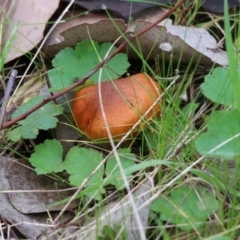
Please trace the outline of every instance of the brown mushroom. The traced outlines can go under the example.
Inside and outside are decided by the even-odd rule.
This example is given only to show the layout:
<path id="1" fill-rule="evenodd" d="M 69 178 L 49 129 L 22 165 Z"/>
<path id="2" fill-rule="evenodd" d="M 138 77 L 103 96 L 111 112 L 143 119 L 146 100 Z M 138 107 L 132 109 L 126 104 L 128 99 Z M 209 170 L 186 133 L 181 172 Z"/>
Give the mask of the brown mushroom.
<path id="1" fill-rule="evenodd" d="M 156 82 L 146 74 L 143 73 L 137 74 L 130 77 L 122 78 L 114 81 L 110 81 L 101 83 L 101 91 L 103 107 L 105 112 L 109 128 L 114 140 L 118 140 L 132 128 L 139 120 L 141 116 L 143 116 L 160 95 L 162 91 L 158 83 Z M 75 93 L 72 105 L 72 111 L 76 122 L 80 130 L 84 132 L 89 138 L 98 140 L 108 138 L 108 136 L 101 109 L 99 100 L 98 83 L 81 89 Z M 159 101 L 145 117 L 150 118 L 160 113 L 161 110 L 160 105 L 161 101 Z M 140 127 L 138 126 L 134 132 L 134 136 L 139 131 Z"/>

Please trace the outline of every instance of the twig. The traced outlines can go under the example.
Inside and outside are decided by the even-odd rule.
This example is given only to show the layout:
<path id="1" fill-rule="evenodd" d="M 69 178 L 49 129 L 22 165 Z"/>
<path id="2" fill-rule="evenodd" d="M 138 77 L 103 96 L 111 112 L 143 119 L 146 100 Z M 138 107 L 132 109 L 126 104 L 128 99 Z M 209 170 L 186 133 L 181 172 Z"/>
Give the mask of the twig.
<path id="1" fill-rule="evenodd" d="M 16 239 L 18 239 L 18 237 L 16 233 L 15 234 L 14 230 L 10 225 L 7 219 L 0 214 L 0 219 L 3 224 L 4 228 L 8 229 L 10 231 L 7 231 L 11 233 L 7 235 L 10 235 L 6 238 L 9 239 L 11 238 L 9 237 L 12 237 Z"/>
<path id="2" fill-rule="evenodd" d="M 86 75 L 79 81 L 73 84 L 64 90 L 44 100 L 28 111 L 16 118 L 8 122 L 1 127 L 0 130 L 11 127 L 12 126 L 17 122 L 24 119 L 30 114 L 49 102 L 54 100 L 59 97 L 63 95 L 77 87 L 83 85 L 87 80 L 88 79 L 101 68 L 111 59 L 117 54 L 123 50 L 128 44 L 128 41 L 130 42 L 134 41 L 137 38 L 155 26 L 160 22 L 167 18 L 180 6 L 185 2 L 185 0 L 181 0 L 173 7 L 167 12 L 161 16 L 158 20 L 151 24 L 135 35 L 133 35 L 129 36 L 128 40 L 124 42 L 108 57 L 101 62 L 90 72 Z"/>
<path id="3" fill-rule="evenodd" d="M 9 98 L 10 94 L 12 90 L 15 79 L 18 73 L 18 71 L 17 70 L 13 69 L 10 75 L 9 80 L 7 84 L 6 90 L 4 96 L 2 100 L 2 107 L 0 113 L 0 128 L 2 129 L 3 122 L 4 118 L 4 115 L 6 110 L 7 102 Z"/>

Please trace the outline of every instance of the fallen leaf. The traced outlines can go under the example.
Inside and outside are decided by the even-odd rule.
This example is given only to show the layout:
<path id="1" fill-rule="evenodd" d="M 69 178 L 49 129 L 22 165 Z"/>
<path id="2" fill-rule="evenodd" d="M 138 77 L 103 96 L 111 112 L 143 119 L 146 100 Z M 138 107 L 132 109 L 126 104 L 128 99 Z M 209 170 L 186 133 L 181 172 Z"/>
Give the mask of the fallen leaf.
<path id="1" fill-rule="evenodd" d="M 31 98 L 37 95 L 43 95 L 42 92 L 44 91 L 44 95 L 48 95 L 50 96 L 49 92 L 45 91 L 44 90 L 47 86 L 45 82 L 41 71 L 40 70 L 35 72 L 31 75 L 32 76 L 26 77 L 24 82 L 16 93 L 11 98 L 8 104 L 6 109 L 7 113 L 12 112 L 15 110 L 16 110 L 16 108 L 25 103 Z"/>
<path id="2" fill-rule="evenodd" d="M 27 238 L 31 239 L 35 238 L 48 229 L 47 225 L 44 227 L 39 224 L 47 224 L 47 221 L 48 215 L 44 213 L 45 214 L 29 215 L 23 214 L 16 210 L 10 202 L 8 196 L 8 194 L 4 193 L 0 193 L 0 204 L 1 206 L 0 211 L 1 217 L 2 217 L 8 221 L 11 227 L 11 224 L 16 224 L 15 227 Z M 15 161 L 15 159 L 0 156 L 0 161 L 0 187 L 1 191 L 10 191 L 11 187 L 8 180 L 6 176 L 7 169 L 11 163 Z M 21 223 L 22 224 L 17 224 L 17 223 Z"/>
<path id="3" fill-rule="evenodd" d="M 85 0 L 76 0 L 75 3 L 76 4 L 88 10 L 93 10 L 97 11 L 102 10 L 106 7 L 106 9 L 110 12 L 113 17 L 120 17 L 128 21 L 129 16 L 136 18 L 135 14 L 136 15 L 140 16 L 143 12 L 150 9 L 151 8 L 155 8 L 156 10 L 157 3 L 159 7 L 159 3 L 166 5 L 173 4 L 174 4 L 178 1 L 174 0 L 156 0 L 141 2 L 136 2 L 116 0 L 100 0 L 102 1 L 96 0 L 87 1 Z"/>
<path id="4" fill-rule="evenodd" d="M 102 1 L 96 0 L 87 1 L 85 0 L 76 0 L 75 2 L 76 4 L 89 10 L 96 10 L 98 11 L 103 9 L 103 5 L 107 6 L 108 11 L 111 11 L 116 14 L 123 17 L 124 18 L 128 18 L 130 14 L 131 16 L 147 9 L 155 7 L 160 5 L 165 5 L 169 6 L 173 5 L 178 1 L 176 0 L 155 0 L 140 2 L 135 2 L 116 0 L 100 0 Z M 223 13 L 223 8 L 224 0 L 208 0 L 206 1 L 199 1 L 198 4 L 204 8 L 206 12 L 207 11 L 214 13 Z M 228 0 L 228 8 L 229 10 L 235 7 L 239 7 L 239 1 L 237 0 Z M 68 2 L 70 1 L 68 0 L 63 0 Z M 188 2 L 194 2 L 192 1 L 194 0 L 190 1 Z"/>
<path id="5" fill-rule="evenodd" d="M 206 29 L 202 28 L 198 28 L 179 26 L 172 25 L 172 21 L 168 20 L 167 22 L 161 22 L 160 25 L 154 27 L 139 37 L 138 42 L 141 48 L 139 49 L 145 57 L 149 56 L 150 59 L 156 58 L 158 56 L 163 57 L 167 60 L 173 60 L 175 63 L 180 61 L 188 64 L 191 60 L 193 64 L 197 62 L 200 64 L 205 65 L 210 65 L 210 66 L 214 63 L 224 66 L 228 64 L 227 56 L 226 52 L 219 48 L 216 41 L 209 33 Z M 136 23 L 135 31 L 138 32 L 150 25 L 150 22 L 139 20 Z M 130 53 L 129 54 L 133 57 L 135 54 L 129 48 Z M 136 44 L 134 44 L 137 49 L 139 48 Z"/>
<path id="6" fill-rule="evenodd" d="M 19 22 L 20 24 L 18 28 L 16 36 L 12 46 L 5 62 L 8 62 L 18 57 L 23 55 L 28 52 L 35 47 L 40 42 L 43 37 L 43 33 L 47 22 L 58 7 L 60 0 L 41 0 L 43 1 L 36 0 L 28 1 L 22 0 L 12 1 L 11 9 L 9 9 L 8 13 L 4 19 L 5 24 L 7 25 L 6 30 L 4 34 L 4 45 L 6 44 L 14 26 Z M 5 0 L 1 0 L 0 5 L 4 4 Z M 1 13 L 4 15 L 4 12 Z"/>
<path id="7" fill-rule="evenodd" d="M 125 22 L 121 19 L 114 19 L 114 23 L 104 14 L 97 14 L 89 13 L 81 16 L 59 24 L 54 30 L 53 32 L 46 42 L 43 49 L 48 57 L 52 58 L 61 50 L 67 47 L 75 47 L 75 45 L 83 40 L 91 38 L 93 40 L 97 41 L 98 43 L 102 43 L 111 41 L 115 41 L 122 34 L 119 32 L 125 32 L 127 28 Z M 119 30 L 116 28 L 114 24 L 118 26 Z"/>
<path id="8" fill-rule="evenodd" d="M 138 38 L 138 43 L 133 43 L 134 46 L 143 54 L 144 58 L 154 59 L 158 56 L 167 60 L 171 60 L 175 62 L 181 61 L 188 64 L 191 60 L 194 63 L 199 63 L 206 66 L 211 66 L 215 63 L 224 66 L 228 64 L 226 52 L 221 49 L 217 44 L 216 40 L 209 33 L 206 29 L 202 28 L 187 27 L 172 25 L 171 19 L 160 23 Z M 114 42 L 121 34 L 112 23 L 110 19 L 105 18 L 103 14 L 89 14 L 69 21 L 59 26 L 46 44 L 45 47 L 46 53 L 49 57 L 53 57 L 62 49 L 68 47 L 72 47 L 82 40 L 90 38 L 99 42 L 110 41 Z M 153 19 L 150 19 L 149 14 L 144 15 L 143 18 L 149 19 L 147 21 L 139 19 L 128 30 L 124 20 L 114 19 L 115 22 L 121 30 L 122 33 L 127 31 L 129 35 L 135 32 L 139 32 L 151 24 L 155 16 L 159 17 L 163 12 L 160 10 L 154 13 Z M 139 56 L 129 47 L 126 51 L 130 58 L 136 58 Z M 117 45 L 121 44 L 124 40 L 117 41 Z M 101 31 L 105 34 L 100 34 Z"/>
<path id="9" fill-rule="evenodd" d="M 35 171 L 31 169 L 31 165 L 25 160 L 19 160 L 16 162 L 12 162 L 7 171 L 7 174 L 9 181 L 12 190 L 39 190 L 39 192 L 19 193 L 13 193 L 9 194 L 9 198 L 12 204 L 19 212 L 27 214 L 32 213 L 39 213 L 49 211 L 54 211 L 62 209 L 63 205 L 54 206 L 48 207 L 52 204 L 72 196 L 74 193 L 74 191 L 61 191 L 61 190 L 70 187 L 62 181 L 58 181 L 48 176 L 38 176 Z M 75 200 L 70 203 L 68 210 L 77 207 L 79 203 Z M 59 190 L 58 192 L 51 192 L 51 190 Z"/>
<path id="10" fill-rule="evenodd" d="M 218 14 L 224 12 L 224 0 L 206 0 L 208 1 L 204 1 L 203 6 L 203 8 L 207 11 Z M 240 4 L 239 0 L 228 0 L 228 9 L 230 10 L 234 8 L 235 7 L 239 7 L 240 5 Z"/>

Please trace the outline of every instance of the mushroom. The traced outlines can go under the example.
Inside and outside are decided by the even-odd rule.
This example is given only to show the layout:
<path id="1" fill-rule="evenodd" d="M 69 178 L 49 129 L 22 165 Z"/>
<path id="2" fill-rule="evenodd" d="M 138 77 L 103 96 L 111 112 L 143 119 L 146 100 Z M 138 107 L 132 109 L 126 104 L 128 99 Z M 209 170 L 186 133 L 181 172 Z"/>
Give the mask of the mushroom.
<path id="1" fill-rule="evenodd" d="M 102 82 L 100 86 L 101 90 L 102 102 L 109 128 L 114 140 L 120 140 L 139 120 L 159 97 L 162 91 L 158 83 L 156 82 L 145 73 L 140 73 L 129 77 L 118 79 L 114 81 Z M 77 91 L 74 95 L 72 106 L 72 112 L 79 129 L 83 132 L 90 138 L 94 140 L 107 139 L 108 136 L 100 105 L 99 97 L 98 84 L 85 87 Z M 159 114 L 161 110 L 160 106 L 161 100 L 147 113 L 146 118 L 151 118 Z M 139 124 L 134 131 L 133 135 L 136 135 L 140 129 Z"/>

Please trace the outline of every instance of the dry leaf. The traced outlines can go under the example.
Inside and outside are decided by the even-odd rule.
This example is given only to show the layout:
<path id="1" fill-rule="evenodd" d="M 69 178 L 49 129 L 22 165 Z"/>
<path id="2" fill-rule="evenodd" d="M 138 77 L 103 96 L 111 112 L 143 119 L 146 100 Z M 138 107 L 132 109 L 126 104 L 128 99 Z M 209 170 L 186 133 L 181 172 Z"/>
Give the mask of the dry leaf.
<path id="1" fill-rule="evenodd" d="M 149 10 L 158 9 L 159 7 L 156 8 L 160 3 L 165 5 L 166 4 L 175 4 L 177 0 L 156 0 L 141 2 L 128 1 L 116 0 L 93 0 L 89 1 L 83 0 L 76 0 L 75 3 L 80 6 L 88 10 L 93 10 L 97 11 L 102 10 L 106 7 L 109 12 L 110 12 L 111 16 L 115 18 L 120 18 L 118 17 L 125 19 L 127 23 L 129 21 L 129 17 L 136 19 L 137 16 L 142 16 L 142 13 Z M 70 0 L 64 0 L 68 2 Z"/>
<path id="2" fill-rule="evenodd" d="M 228 64 L 227 56 L 226 52 L 219 48 L 216 41 L 209 33 L 206 29 L 180 26 L 174 26 L 170 20 L 166 21 L 168 22 L 163 22 L 159 25 L 151 29 L 147 32 L 140 36 L 138 40 L 143 56 L 153 59 L 159 56 L 161 59 L 164 55 L 164 59 L 168 60 L 172 59 L 175 63 L 180 61 L 187 64 L 191 61 L 194 63 L 198 62 L 203 65 L 207 65 L 212 66 L 213 62 L 223 66 Z M 136 23 L 135 31 L 138 32 L 147 27 L 150 23 L 139 19 Z M 134 57 L 132 50 L 130 53 Z M 137 48 L 136 43 L 135 46 Z"/>
<path id="3" fill-rule="evenodd" d="M 90 10 L 101 10 L 103 5 L 105 5 L 109 11 L 123 17 L 124 18 L 128 18 L 130 14 L 132 16 L 131 17 L 136 14 L 139 14 L 140 12 L 150 8 L 153 8 L 159 6 L 169 6 L 173 5 L 178 1 L 176 0 L 155 0 L 140 2 L 136 2 L 117 0 L 93 0 L 89 1 L 83 0 L 76 0 L 75 3 L 82 7 L 83 7 Z M 205 1 L 198 1 L 198 5 L 203 7 L 205 11 L 208 11 L 214 13 L 223 13 L 224 9 L 224 0 L 209 0 Z M 228 9 L 231 9 L 235 7 L 239 7 L 240 5 L 240 4 L 239 0 L 228 0 Z M 189 3 L 194 2 L 194 0 L 190 0 Z M 61 0 L 64 1 L 68 2 L 71 0 Z"/>
<path id="4" fill-rule="evenodd" d="M 11 226 L 11 224 L 22 223 L 14 226 L 27 238 L 31 239 L 35 238 L 45 231 L 48 228 L 36 224 L 46 224 L 47 222 L 48 215 L 47 214 L 27 215 L 21 213 L 16 210 L 9 201 L 8 195 L 4 193 L 1 193 L 0 196 L 0 214 L 2 218 L 6 219 L 9 223 Z M 12 162 L 16 160 L 4 157 L 0 157 L 0 189 L 3 191 L 9 190 L 10 191 L 11 189 L 10 185 L 6 176 L 7 169 Z"/>
<path id="5" fill-rule="evenodd" d="M 206 0 L 208 1 L 203 1 L 203 8 L 207 11 L 218 14 L 224 12 L 224 0 Z M 239 7 L 240 5 L 240 4 L 239 0 L 228 0 L 228 8 L 229 10 L 234 8 L 235 7 Z"/>
<path id="6" fill-rule="evenodd" d="M 7 26 L 6 32 L 4 34 L 4 45 L 5 45 L 10 35 L 15 24 L 18 22 L 20 23 L 14 41 L 7 58 L 6 63 L 26 53 L 35 47 L 40 42 L 43 37 L 43 33 L 47 22 L 57 8 L 60 0 L 41 0 L 43 1 L 35 0 L 28 1 L 24 0 L 13 0 L 11 10 L 8 15 L 4 20 L 4 21 Z M 6 1 L 0 0 L 0 6 Z"/>
<path id="7" fill-rule="evenodd" d="M 117 30 L 112 21 L 108 19 L 106 15 L 89 13 L 89 14 L 74 18 L 66 22 L 60 23 L 55 29 L 44 46 L 45 51 L 47 56 L 51 58 L 55 56 L 59 51 L 67 47 L 74 47 L 78 43 L 85 39 L 90 39 L 95 40 L 100 43 L 114 41 L 122 34 L 120 32 L 126 32 L 126 26 L 123 20 L 119 19 L 114 19 L 116 25 L 118 26 L 119 30 Z"/>
<path id="8" fill-rule="evenodd" d="M 132 44 L 143 54 L 144 58 L 150 59 L 154 59 L 159 56 L 161 58 L 167 61 L 171 59 L 174 63 L 180 61 L 187 64 L 192 61 L 192 63 L 199 63 L 206 66 L 211 66 L 215 63 L 224 66 L 228 64 L 226 52 L 219 48 L 216 41 L 209 33 L 206 29 L 180 26 L 174 26 L 170 20 L 169 20 L 154 27 L 144 34 L 139 37 L 137 43 Z M 58 28 L 49 40 L 45 47 L 48 56 L 53 57 L 62 49 L 66 47 L 73 47 L 82 40 L 90 37 L 99 42 L 110 41 L 114 42 L 120 35 L 111 21 L 101 14 L 87 14 L 89 15 L 79 17 L 68 22 L 60 24 Z M 149 12 L 153 15 L 152 18 L 159 17 L 163 12 L 162 10 L 151 12 L 151 8 L 144 13 L 143 18 L 147 18 L 149 20 L 137 20 L 135 23 L 135 28 L 133 31 L 132 27 L 127 30 L 127 26 L 123 20 L 115 20 L 122 32 L 128 31 L 128 34 L 132 34 L 135 32 L 139 32 L 148 26 L 152 21 L 149 17 Z M 138 58 L 135 52 L 129 47 L 126 51 L 130 58 Z M 124 40 L 122 39 L 116 44 L 118 45 Z"/>
<path id="9" fill-rule="evenodd" d="M 52 178 L 48 176 L 42 175 L 37 175 L 35 171 L 31 169 L 30 164 L 25 160 L 19 160 L 18 162 L 14 162 L 10 165 L 8 169 L 7 174 L 9 181 L 12 190 L 39 190 L 39 192 L 30 193 L 12 193 L 8 195 L 12 204 L 18 211 L 26 214 L 31 213 L 37 213 L 41 212 L 61 210 L 63 205 L 53 207 L 49 207 L 49 205 L 72 196 L 74 193 L 74 191 L 65 191 L 61 192 L 61 189 L 67 188 L 69 186 L 63 182 L 59 180 L 57 181 Z M 68 209 L 72 209 L 78 206 L 78 201 L 72 201 L 68 208 Z M 57 192 L 46 192 L 49 190 L 60 190 Z"/>
<path id="10" fill-rule="evenodd" d="M 43 77 L 42 73 L 39 69 L 39 71 L 35 72 L 25 79 L 25 82 L 24 82 L 16 93 L 16 94 L 12 96 L 8 104 L 6 109 L 7 113 L 12 112 L 19 106 L 23 104 L 33 97 L 39 95 L 50 95 L 46 88 L 47 88 L 46 84 Z"/>

